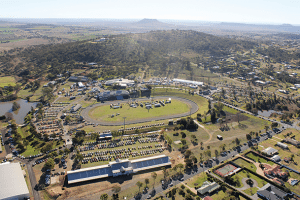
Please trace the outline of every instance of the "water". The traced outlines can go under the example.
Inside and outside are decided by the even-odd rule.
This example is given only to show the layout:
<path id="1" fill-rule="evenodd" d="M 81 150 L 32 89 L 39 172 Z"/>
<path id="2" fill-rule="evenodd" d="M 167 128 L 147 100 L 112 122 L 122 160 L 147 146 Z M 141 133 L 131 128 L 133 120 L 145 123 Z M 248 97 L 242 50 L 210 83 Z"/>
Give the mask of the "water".
<path id="1" fill-rule="evenodd" d="M 24 118 L 31 109 L 31 107 L 36 108 L 36 107 L 38 103 L 36 102 L 28 102 L 25 100 L 21 99 L 16 101 L 14 102 L 16 102 L 20 104 L 20 109 L 17 109 L 19 110 L 13 112 L 12 110 L 12 106 L 14 101 L 7 102 L 0 102 L 0 116 L 4 115 L 7 112 L 9 112 L 13 114 L 13 117 L 17 124 L 23 124 L 24 122 Z"/>
<path id="2" fill-rule="evenodd" d="M 265 117 L 271 117 L 269 116 L 273 113 L 281 114 L 283 113 L 272 110 L 270 110 L 266 111 L 266 110 L 262 112 L 260 111 L 258 111 L 258 114 Z"/>

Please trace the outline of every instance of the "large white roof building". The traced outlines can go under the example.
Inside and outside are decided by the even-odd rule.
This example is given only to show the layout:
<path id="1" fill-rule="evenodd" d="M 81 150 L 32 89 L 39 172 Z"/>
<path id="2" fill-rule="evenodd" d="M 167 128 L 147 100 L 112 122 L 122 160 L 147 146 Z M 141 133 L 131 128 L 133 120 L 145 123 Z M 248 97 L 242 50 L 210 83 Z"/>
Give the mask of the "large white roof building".
<path id="1" fill-rule="evenodd" d="M 189 84 L 193 85 L 202 86 L 203 84 L 203 82 L 193 81 L 189 80 L 179 79 L 174 78 L 173 81 L 174 82 L 185 84 Z"/>
<path id="2" fill-rule="evenodd" d="M 145 170 L 166 166 L 170 166 L 171 164 L 168 156 L 164 155 L 158 155 L 156 156 L 148 157 L 140 159 L 130 160 L 126 159 L 122 160 L 118 159 L 109 163 L 108 165 L 104 165 L 93 167 L 76 170 L 67 172 L 68 184 L 76 183 L 86 181 L 98 179 L 113 176 L 113 177 L 121 175 L 127 175 Z"/>
<path id="3" fill-rule="evenodd" d="M 0 199 L 10 200 L 29 199 L 30 195 L 23 175 L 22 170 L 19 163 L 11 163 L 7 162 L 7 163 L 0 164 Z"/>

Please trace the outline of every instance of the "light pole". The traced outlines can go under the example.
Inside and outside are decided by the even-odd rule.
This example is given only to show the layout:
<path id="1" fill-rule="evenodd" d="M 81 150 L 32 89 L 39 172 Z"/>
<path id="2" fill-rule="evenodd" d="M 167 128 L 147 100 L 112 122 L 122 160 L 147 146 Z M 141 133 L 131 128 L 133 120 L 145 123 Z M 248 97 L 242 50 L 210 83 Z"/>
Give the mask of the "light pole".
<path id="1" fill-rule="evenodd" d="M 125 132 L 125 121 L 126 117 L 123 117 L 124 121 L 124 128 L 123 135 Z"/>

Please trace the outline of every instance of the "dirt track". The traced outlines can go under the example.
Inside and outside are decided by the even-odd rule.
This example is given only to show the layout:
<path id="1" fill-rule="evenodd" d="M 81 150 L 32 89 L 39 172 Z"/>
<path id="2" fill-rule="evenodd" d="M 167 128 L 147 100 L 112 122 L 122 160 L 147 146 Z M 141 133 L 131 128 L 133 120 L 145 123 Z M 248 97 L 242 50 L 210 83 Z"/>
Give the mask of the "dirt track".
<path id="1" fill-rule="evenodd" d="M 196 103 L 188 99 L 178 97 L 170 96 L 159 96 L 154 98 L 157 98 L 155 99 L 164 98 L 171 98 L 182 101 L 187 104 L 191 105 L 191 112 L 187 112 L 179 114 L 171 115 L 166 116 L 149 118 L 132 120 L 133 121 L 126 121 L 125 125 L 132 124 L 143 123 L 153 121 L 163 120 L 168 119 L 179 118 L 187 116 L 191 114 L 193 114 L 198 111 L 199 107 Z M 96 123 L 103 126 L 120 126 L 124 124 L 124 122 L 106 122 L 100 121 L 90 118 L 88 114 L 90 110 L 96 107 L 105 105 L 109 105 L 113 103 L 124 103 L 128 100 L 118 100 L 114 101 L 110 101 L 103 103 L 98 103 L 90 106 L 82 110 L 81 114 L 85 119 L 88 122 L 92 123 Z M 146 100 L 149 98 L 139 98 L 138 101 Z"/>

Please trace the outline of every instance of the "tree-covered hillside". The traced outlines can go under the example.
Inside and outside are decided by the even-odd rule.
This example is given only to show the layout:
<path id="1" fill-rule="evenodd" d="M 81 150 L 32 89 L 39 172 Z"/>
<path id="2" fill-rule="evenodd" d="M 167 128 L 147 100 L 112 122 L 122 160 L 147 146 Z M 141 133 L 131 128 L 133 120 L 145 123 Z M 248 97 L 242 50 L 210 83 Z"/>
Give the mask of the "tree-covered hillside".
<path id="1" fill-rule="evenodd" d="M 225 38 L 215 36 L 199 32 L 193 31 L 169 30 L 171 31 L 155 31 L 146 33 L 119 35 L 110 36 L 107 40 L 102 42 L 86 41 L 74 42 L 62 44 L 44 45 L 34 46 L 24 49 L 16 49 L 6 53 L 0 57 L 1 71 L 9 74 L 17 72 L 19 76 L 30 75 L 36 77 L 46 73 L 58 74 L 76 67 L 76 63 L 83 62 L 96 62 L 102 65 L 111 66 L 124 66 L 130 71 L 135 71 L 140 66 L 149 66 L 150 69 L 163 71 L 166 70 L 172 70 L 171 63 L 178 67 L 187 67 L 186 61 L 193 59 L 214 56 L 221 56 L 228 55 L 232 52 L 253 48 L 256 44 L 252 42 Z"/>

